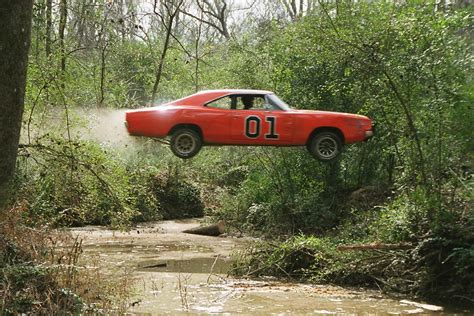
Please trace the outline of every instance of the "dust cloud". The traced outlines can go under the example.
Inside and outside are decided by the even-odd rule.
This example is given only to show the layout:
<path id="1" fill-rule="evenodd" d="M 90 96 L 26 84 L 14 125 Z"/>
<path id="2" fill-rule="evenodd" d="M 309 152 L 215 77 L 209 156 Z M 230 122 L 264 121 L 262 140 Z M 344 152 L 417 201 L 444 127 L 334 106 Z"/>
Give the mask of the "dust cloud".
<path id="1" fill-rule="evenodd" d="M 137 145 L 138 141 L 136 137 L 130 137 L 124 124 L 125 120 L 125 113 L 128 109 L 108 109 L 96 108 L 94 109 L 78 109 L 74 110 L 73 116 L 77 116 L 79 121 L 79 126 L 73 126 L 72 131 L 73 136 L 84 140 L 88 140 L 96 142 L 107 147 L 111 147 L 117 149 L 123 149 L 129 146 Z"/>
<path id="2" fill-rule="evenodd" d="M 78 139 L 97 143 L 104 148 L 110 148 L 117 151 L 132 150 L 137 151 L 153 141 L 153 146 L 159 146 L 159 143 L 147 138 L 130 136 L 125 126 L 125 113 L 128 109 L 88 108 L 68 108 L 67 115 L 64 108 L 57 107 L 39 114 L 33 118 L 29 133 L 31 141 L 38 139 L 47 134 L 61 135 L 65 138 L 69 138 L 67 125 L 69 125 L 69 132 L 72 139 Z M 28 130 L 25 124 L 22 136 L 22 142 L 28 142 Z"/>

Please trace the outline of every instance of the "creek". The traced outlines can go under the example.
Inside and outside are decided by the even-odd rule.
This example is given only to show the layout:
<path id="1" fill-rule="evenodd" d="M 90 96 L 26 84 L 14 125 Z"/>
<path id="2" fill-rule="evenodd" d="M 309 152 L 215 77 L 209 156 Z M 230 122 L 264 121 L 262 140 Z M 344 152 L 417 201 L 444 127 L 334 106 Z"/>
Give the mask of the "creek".
<path id="1" fill-rule="evenodd" d="M 141 224 L 128 232 L 117 232 L 101 227 L 72 228 L 72 233 L 83 240 L 83 260 L 96 262 L 111 278 L 127 277 L 132 279 L 133 286 L 129 312 L 134 315 L 193 314 L 218 314 L 222 315 L 245 314 L 293 315 L 298 314 L 377 315 L 415 314 L 420 315 L 461 315 L 467 313 L 407 300 L 390 298 L 377 291 L 324 285 L 281 282 L 273 279 L 263 280 L 236 279 L 226 275 L 232 264 L 232 252 L 243 248 L 254 241 L 250 238 L 214 237 L 186 234 L 181 231 L 200 225 L 197 219 L 188 219 Z"/>

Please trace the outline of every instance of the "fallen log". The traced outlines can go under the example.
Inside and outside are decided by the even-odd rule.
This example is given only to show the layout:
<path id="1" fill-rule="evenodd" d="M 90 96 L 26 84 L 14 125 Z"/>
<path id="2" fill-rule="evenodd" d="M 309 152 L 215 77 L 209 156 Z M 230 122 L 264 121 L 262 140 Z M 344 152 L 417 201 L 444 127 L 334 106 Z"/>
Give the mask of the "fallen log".
<path id="1" fill-rule="evenodd" d="M 360 244 L 346 245 L 342 245 L 337 247 L 337 250 L 341 251 L 358 250 L 380 250 L 378 249 L 387 250 L 410 249 L 414 246 L 410 243 L 399 243 L 395 244 L 377 243 L 371 243 L 369 244 Z"/>
<path id="2" fill-rule="evenodd" d="M 188 229 L 183 231 L 184 233 L 201 235 L 210 236 L 218 236 L 224 233 L 225 229 L 225 223 L 222 219 L 217 223 L 212 225 Z"/>

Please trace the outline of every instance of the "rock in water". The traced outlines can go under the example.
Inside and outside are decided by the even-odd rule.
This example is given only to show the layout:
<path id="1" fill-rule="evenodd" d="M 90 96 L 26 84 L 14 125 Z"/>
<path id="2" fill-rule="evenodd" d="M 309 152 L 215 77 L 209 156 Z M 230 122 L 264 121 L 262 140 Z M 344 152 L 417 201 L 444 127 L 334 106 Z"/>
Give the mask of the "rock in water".
<path id="1" fill-rule="evenodd" d="M 211 236 L 218 236 L 224 233 L 225 227 L 225 221 L 221 220 L 216 224 L 215 224 L 207 226 L 199 227 L 189 229 L 182 231 L 185 233 L 202 235 Z"/>

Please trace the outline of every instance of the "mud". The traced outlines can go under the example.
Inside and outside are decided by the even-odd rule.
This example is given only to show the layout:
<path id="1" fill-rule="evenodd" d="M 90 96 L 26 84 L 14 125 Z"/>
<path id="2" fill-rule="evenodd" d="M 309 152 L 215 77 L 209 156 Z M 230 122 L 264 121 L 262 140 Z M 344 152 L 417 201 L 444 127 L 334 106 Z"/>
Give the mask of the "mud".
<path id="1" fill-rule="evenodd" d="M 326 285 L 287 283 L 271 280 L 262 281 L 234 279 L 225 275 L 231 266 L 232 260 L 231 254 L 234 250 L 241 249 L 253 241 L 249 238 L 215 237 L 185 234 L 181 231 L 194 227 L 198 224 L 198 220 L 184 220 L 182 221 L 167 221 L 139 226 L 129 232 L 115 232 L 99 227 L 89 227 L 72 230 L 73 234 L 78 235 L 83 239 L 84 261 L 93 260 L 101 265 L 111 277 L 121 277 L 126 270 L 134 280 L 133 297 L 130 303 L 130 314 L 137 315 L 219 314 L 223 315 L 244 314 L 297 315 L 304 314 L 372 315 L 394 315 L 405 314 L 428 315 L 468 315 L 468 311 L 458 311 L 430 305 L 422 305 L 405 300 L 389 298 L 376 291 L 352 289 Z"/>

